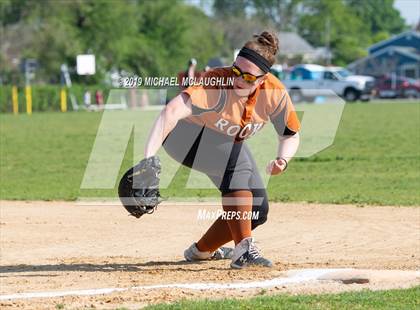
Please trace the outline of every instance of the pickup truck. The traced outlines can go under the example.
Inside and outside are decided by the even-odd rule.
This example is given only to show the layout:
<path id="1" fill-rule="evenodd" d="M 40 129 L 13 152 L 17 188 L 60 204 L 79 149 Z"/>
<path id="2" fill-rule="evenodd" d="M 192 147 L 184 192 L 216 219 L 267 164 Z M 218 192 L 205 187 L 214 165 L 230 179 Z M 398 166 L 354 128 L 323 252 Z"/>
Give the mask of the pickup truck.
<path id="1" fill-rule="evenodd" d="M 354 101 L 358 100 L 367 101 L 371 98 L 374 86 L 374 78 L 369 76 L 353 75 L 347 70 L 341 67 L 327 67 L 311 64 L 295 65 L 286 78 L 282 80 L 283 84 L 287 87 L 292 101 L 296 103 L 304 101 L 312 102 L 318 96 L 322 96 L 325 90 L 331 90 L 347 101 Z"/>

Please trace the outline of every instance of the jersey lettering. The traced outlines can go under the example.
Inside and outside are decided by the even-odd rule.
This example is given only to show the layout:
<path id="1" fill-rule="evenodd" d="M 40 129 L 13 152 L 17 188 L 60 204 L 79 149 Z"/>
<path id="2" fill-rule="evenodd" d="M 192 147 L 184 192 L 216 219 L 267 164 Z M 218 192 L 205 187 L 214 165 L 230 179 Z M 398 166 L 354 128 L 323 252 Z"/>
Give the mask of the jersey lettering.
<path id="1" fill-rule="evenodd" d="M 214 126 L 225 134 L 229 136 L 234 136 L 238 135 L 239 138 L 243 139 L 248 138 L 254 135 L 263 127 L 263 123 L 250 123 L 246 124 L 242 129 L 239 125 L 231 124 L 228 120 L 221 118 L 214 124 Z"/>

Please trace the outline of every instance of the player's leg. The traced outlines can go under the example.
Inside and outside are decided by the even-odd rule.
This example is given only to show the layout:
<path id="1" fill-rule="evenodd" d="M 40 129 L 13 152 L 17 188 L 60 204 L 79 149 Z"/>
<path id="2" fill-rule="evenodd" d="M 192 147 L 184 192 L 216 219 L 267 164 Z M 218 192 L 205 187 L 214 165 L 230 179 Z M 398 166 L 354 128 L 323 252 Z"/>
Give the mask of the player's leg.
<path id="1" fill-rule="evenodd" d="M 211 252 L 216 250 L 225 244 L 233 240 L 227 220 L 225 216 L 220 216 L 209 228 L 197 243 L 198 250 Z M 253 230 L 260 225 L 264 224 L 266 221 L 269 208 L 267 193 L 263 183 L 259 174 L 254 173 L 251 180 L 252 204 L 252 211 L 251 230 Z M 220 184 L 220 182 L 215 181 L 214 184 Z M 211 179 L 216 178 L 210 176 Z"/>
<path id="2" fill-rule="evenodd" d="M 222 258 L 231 258 L 231 251 L 225 248 L 218 250 L 221 246 L 233 239 L 237 243 L 246 238 L 251 236 L 251 220 L 248 218 L 243 219 L 242 215 L 251 212 L 253 199 L 248 183 L 252 173 L 252 167 L 246 153 L 241 151 L 241 144 L 236 144 L 230 139 L 213 134 L 213 132 L 208 130 L 203 130 L 192 146 L 187 155 L 180 155 L 180 151 L 186 152 L 177 141 L 182 139 L 187 140 L 190 133 L 188 127 L 195 127 L 188 124 L 183 124 L 179 131 L 170 134 L 173 135 L 164 145 L 167 152 L 178 161 L 191 168 L 204 173 L 208 175 L 215 185 L 221 190 L 223 198 L 223 208 L 228 217 L 237 216 L 242 218 L 234 218 L 226 219 L 220 218 L 214 223 L 197 243 L 193 243 L 185 252 L 186 260 L 205 259 L 210 257 L 215 254 Z M 231 183 L 234 184 L 234 190 L 230 190 L 229 187 L 232 179 L 237 180 Z"/>
<path id="3" fill-rule="evenodd" d="M 252 227 L 251 226 L 252 230 L 263 224 L 267 221 L 267 217 L 269 209 L 269 205 L 268 200 L 267 193 L 265 188 L 254 188 L 252 189 L 253 199 L 253 207 L 252 209 L 253 215 L 251 223 Z"/>
<path id="4" fill-rule="evenodd" d="M 197 243 L 198 249 L 202 251 L 211 251 L 232 240 L 238 243 L 243 239 L 251 235 L 251 224 L 249 219 L 243 219 L 243 215 L 252 211 L 252 194 L 247 185 L 251 174 L 251 166 L 246 153 L 241 152 L 241 144 L 225 143 L 221 143 L 214 147 L 214 151 L 224 154 L 223 156 L 228 159 L 223 174 L 208 175 L 215 185 L 218 187 L 222 194 L 222 203 L 224 214 L 219 218 L 213 224 Z M 231 182 L 234 188 L 230 189 Z M 214 170 L 210 166 L 208 170 Z"/>
<path id="5" fill-rule="evenodd" d="M 272 262 L 262 256 L 259 250 L 255 245 L 254 240 L 250 235 L 251 230 L 266 221 L 266 217 L 268 210 L 268 201 L 262 180 L 259 174 L 257 166 L 250 151 L 245 143 L 242 143 L 241 154 L 238 158 L 238 162 L 236 165 L 239 169 L 243 168 L 243 164 L 240 163 L 246 160 L 247 168 L 244 173 L 249 173 L 249 178 L 243 178 L 244 172 L 236 174 L 234 174 L 230 182 L 230 188 L 245 188 L 245 184 L 241 183 L 245 180 L 247 180 L 248 189 L 251 193 L 248 202 L 250 205 L 252 210 L 258 212 L 259 218 L 252 220 L 248 217 L 239 221 L 234 221 L 230 227 L 232 232 L 232 236 L 235 236 L 233 231 L 236 229 L 243 233 L 241 241 L 238 234 L 238 240 L 235 240 L 235 248 L 233 254 L 231 266 L 233 268 L 243 268 L 250 265 L 255 265 L 267 267 L 272 267 Z M 239 174 L 239 178 L 235 177 Z M 247 226 L 243 225 L 247 222 Z"/>
<path id="6" fill-rule="evenodd" d="M 246 240 L 251 240 L 251 229 L 257 226 L 255 220 L 240 217 L 254 209 L 262 209 L 257 196 L 255 200 L 249 184 L 255 183 L 253 175 L 257 169 L 248 149 L 241 151 L 243 143 L 235 144 L 218 135 L 213 135 L 211 131 L 200 130 L 195 125 L 180 123 L 171 134 L 164 144 L 165 149 L 171 157 L 189 167 L 207 174 L 221 191 L 223 198 L 223 207 L 225 211 L 235 212 L 240 218 L 230 219 L 219 218 L 208 230 L 199 241 L 186 250 L 184 254 L 187 260 L 206 259 L 218 254 L 219 258 L 232 257 L 232 252 L 224 248 L 220 249 L 220 246 L 232 240 L 237 244 L 248 244 L 247 249 L 253 248 L 253 243 Z M 205 147 L 204 152 L 199 152 L 200 156 L 196 157 L 199 147 Z M 265 265 L 272 264 L 266 261 Z M 254 260 L 260 263 L 261 260 Z M 223 177 L 213 177 L 222 175 Z"/>
<path id="7" fill-rule="evenodd" d="M 222 193 L 223 210 L 227 212 L 226 225 L 219 218 L 197 243 L 200 250 L 209 250 L 221 246 L 228 239 L 219 233 L 222 228 L 225 235 L 230 230 L 230 234 L 235 243 L 235 249 L 233 255 L 231 266 L 235 268 L 242 268 L 249 265 L 272 266 L 270 261 L 262 257 L 255 245 L 251 236 L 251 230 L 264 222 L 268 211 L 268 202 L 262 181 L 260 177 L 255 163 L 252 158 L 251 154 L 245 144 L 238 143 L 233 146 L 227 166 L 222 180 L 219 187 Z M 250 214 L 251 210 L 258 210 L 260 218 L 251 220 Z M 226 146 L 222 145 L 218 149 Z"/>
<path id="8" fill-rule="evenodd" d="M 252 221 L 248 218 L 236 219 L 218 218 L 197 243 L 195 247 L 198 254 L 214 251 L 233 239 L 236 245 L 242 242 L 241 246 L 237 248 L 242 250 L 237 250 L 238 256 L 250 256 L 249 250 L 251 250 L 253 256 L 248 258 L 243 265 L 236 264 L 232 267 L 241 268 L 247 264 L 254 263 L 265 266 L 271 266 L 271 262 L 261 257 L 258 250 L 254 250 L 255 246 L 251 237 L 251 231 L 263 223 L 267 220 L 268 206 L 268 197 L 263 182 L 251 153 L 247 147 L 243 144 L 243 152 L 238 152 L 240 149 L 236 147 L 232 153 L 223 181 L 219 181 L 218 177 L 209 176 L 213 181 L 221 189 L 223 197 L 223 207 L 224 211 L 228 211 L 245 214 L 252 210 Z M 236 190 L 239 188 L 246 188 L 248 184 L 251 190 Z M 219 149 L 226 146 L 218 146 Z M 228 255 L 234 255 L 230 251 Z M 231 190 L 229 187 L 237 188 Z M 254 215 L 258 216 L 256 219 Z"/>
<path id="9" fill-rule="evenodd" d="M 235 215 L 241 216 L 252 211 L 252 191 L 235 191 L 222 196 L 223 209 L 226 213 L 219 217 L 210 227 L 197 243 L 197 248 L 201 251 L 214 251 L 223 245 L 233 240 L 238 243 L 245 238 L 251 236 L 251 221 L 234 218 Z"/>
<path id="10" fill-rule="evenodd" d="M 205 130 L 196 125 L 180 121 L 175 128 L 164 142 L 163 147 L 170 156 L 177 161 L 190 168 L 198 170 L 208 175 L 209 177 L 217 187 L 220 185 L 222 172 L 216 173 L 217 168 L 214 163 L 224 162 L 224 157 L 228 157 L 230 153 L 227 153 L 228 147 L 216 148 L 216 142 L 220 145 L 220 138 L 211 135 L 205 134 L 205 143 L 201 144 L 202 137 Z M 233 249 L 229 248 L 221 248 L 221 245 L 228 243 L 232 240 L 230 230 L 226 220 L 219 218 L 213 224 L 202 238 L 197 243 L 193 243 L 184 253 L 185 258 L 189 261 L 213 258 L 220 259 L 230 259 L 232 256 Z M 202 160 L 196 162 L 196 155 L 200 145 L 206 145 L 207 149 L 203 153 L 209 155 L 211 160 L 207 158 L 201 158 Z M 208 174 L 213 171 L 212 175 Z"/>
<path id="11" fill-rule="evenodd" d="M 233 240 L 229 226 L 228 221 L 225 216 L 220 216 L 209 228 L 197 243 L 197 248 L 201 251 L 206 252 L 210 252 L 215 251 L 227 243 Z M 266 222 L 267 218 L 268 208 L 268 200 L 265 189 L 252 189 L 253 200 L 252 205 L 252 209 L 251 230 L 253 230 L 260 225 Z M 247 231 L 247 229 L 243 229 L 242 231 Z"/>
<path id="12" fill-rule="evenodd" d="M 253 172 L 250 181 L 250 186 L 253 196 L 253 206 L 252 210 L 254 215 L 256 215 L 256 218 L 252 217 L 252 230 L 259 226 L 263 224 L 267 221 L 267 217 L 269 210 L 269 204 L 268 197 L 265 185 L 260 174 L 256 163 L 248 146 L 244 144 L 244 150 L 247 154 L 250 161 L 252 165 L 252 170 Z"/>

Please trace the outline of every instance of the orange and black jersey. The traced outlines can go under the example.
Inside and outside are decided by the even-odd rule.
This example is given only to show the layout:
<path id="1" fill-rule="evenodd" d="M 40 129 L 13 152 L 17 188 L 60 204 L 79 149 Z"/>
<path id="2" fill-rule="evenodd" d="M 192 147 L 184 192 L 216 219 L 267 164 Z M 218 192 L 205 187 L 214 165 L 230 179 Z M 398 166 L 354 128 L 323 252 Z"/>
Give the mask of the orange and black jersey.
<path id="1" fill-rule="evenodd" d="M 273 124 L 276 130 L 279 135 L 293 135 L 299 131 L 300 127 L 300 123 L 297 117 L 295 110 L 288 94 L 283 84 L 273 75 L 268 72 L 267 79 L 248 97 L 239 97 L 230 85 L 218 86 L 207 86 L 197 85 L 191 86 L 184 90 L 190 97 L 193 113 L 186 120 L 195 124 L 209 128 L 223 134 L 234 137 L 239 140 L 247 139 L 255 134 L 270 120 Z M 220 78 L 225 79 L 227 85 L 227 78 L 234 77 L 230 67 L 225 67 L 221 68 L 216 68 L 203 74 L 202 78 Z"/>

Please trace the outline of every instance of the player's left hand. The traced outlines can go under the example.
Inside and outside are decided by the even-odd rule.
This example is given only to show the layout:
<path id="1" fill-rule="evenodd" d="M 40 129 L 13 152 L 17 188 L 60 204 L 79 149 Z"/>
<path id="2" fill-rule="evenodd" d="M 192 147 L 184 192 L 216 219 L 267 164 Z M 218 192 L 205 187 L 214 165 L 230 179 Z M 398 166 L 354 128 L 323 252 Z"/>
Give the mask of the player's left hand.
<path id="1" fill-rule="evenodd" d="M 277 175 L 285 171 L 287 167 L 287 162 L 285 159 L 281 158 L 278 159 L 270 161 L 267 166 L 266 169 L 267 174 L 272 175 Z"/>

